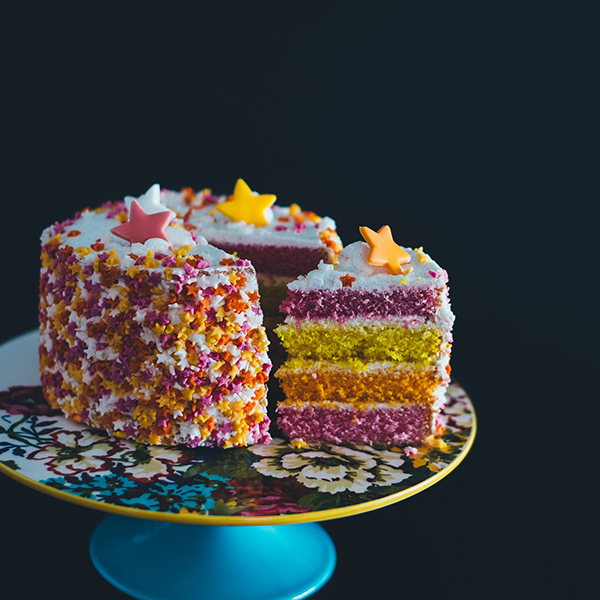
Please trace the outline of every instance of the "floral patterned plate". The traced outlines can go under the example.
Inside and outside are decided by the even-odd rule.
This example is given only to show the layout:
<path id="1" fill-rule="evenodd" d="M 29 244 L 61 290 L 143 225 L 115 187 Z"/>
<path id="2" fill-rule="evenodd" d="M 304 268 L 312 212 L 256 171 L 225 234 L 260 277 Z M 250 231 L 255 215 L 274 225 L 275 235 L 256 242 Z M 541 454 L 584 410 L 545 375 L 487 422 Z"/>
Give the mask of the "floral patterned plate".
<path id="1" fill-rule="evenodd" d="M 33 488 L 65 500 L 108 512 L 154 520 L 217 525 L 270 525 L 324 520 L 356 514 L 391 504 L 415 494 L 434 484 L 456 467 L 471 447 L 476 429 L 472 404 L 461 387 L 455 383 L 448 388 L 448 399 L 442 415 L 446 430 L 425 447 L 407 449 L 343 444 L 310 444 L 303 448 L 295 448 L 282 439 L 274 439 L 271 444 L 223 450 L 217 449 L 149 446 L 111 437 L 103 432 L 70 421 L 46 404 L 38 385 L 11 386 L 0 393 L 0 471 Z M 14 362 L 25 352 L 32 369 L 36 368 L 37 336 L 27 334 L 0 347 L 0 359 L 4 373 L 10 373 Z M 6 377 L 0 377 L 0 385 L 6 385 Z"/>

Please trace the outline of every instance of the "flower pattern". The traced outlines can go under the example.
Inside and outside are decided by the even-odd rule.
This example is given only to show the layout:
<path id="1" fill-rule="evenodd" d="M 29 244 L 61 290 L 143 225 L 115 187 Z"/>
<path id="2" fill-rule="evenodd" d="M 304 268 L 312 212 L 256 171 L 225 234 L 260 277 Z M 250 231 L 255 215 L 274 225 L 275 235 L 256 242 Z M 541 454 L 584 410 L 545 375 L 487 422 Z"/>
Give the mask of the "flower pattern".
<path id="1" fill-rule="evenodd" d="M 367 447 L 363 446 L 351 447 L 329 444 L 311 445 L 313 449 L 306 451 L 292 449 L 287 443 L 279 440 L 269 445 L 254 446 L 253 452 L 266 458 L 255 463 L 254 468 L 264 475 L 281 478 L 292 477 L 307 487 L 331 494 L 348 491 L 360 493 L 366 491 L 372 484 L 389 485 L 400 482 L 411 476 L 398 468 L 403 464 L 404 460 L 396 455 L 393 462 L 387 454 L 395 454 L 384 450 L 379 456 L 372 449 L 365 451 Z"/>
<path id="2" fill-rule="evenodd" d="M 0 393 L 0 460 L 3 470 L 12 469 L 48 487 L 84 498 L 117 506 L 157 512 L 245 517 L 306 513 L 354 505 L 385 497 L 407 489 L 425 480 L 446 467 L 462 452 L 473 430 L 471 404 L 461 387 L 453 383 L 448 390 L 448 399 L 441 417 L 443 430 L 427 447 L 405 448 L 334 444 L 311 444 L 299 449 L 283 440 L 275 439 L 271 444 L 229 449 L 196 448 L 149 446 L 109 436 L 105 433 L 68 420 L 45 403 L 40 388 L 33 386 L 14 387 Z"/>
<path id="3" fill-rule="evenodd" d="M 31 460 L 39 460 L 44 462 L 50 469 L 54 473 L 67 476 L 77 473 L 94 473 L 106 470 L 110 461 L 110 457 L 117 452 L 116 448 L 106 441 L 107 438 L 99 436 L 90 430 L 76 431 L 57 430 L 49 434 L 54 443 L 45 445 L 41 449 L 33 452 L 27 457 Z"/>

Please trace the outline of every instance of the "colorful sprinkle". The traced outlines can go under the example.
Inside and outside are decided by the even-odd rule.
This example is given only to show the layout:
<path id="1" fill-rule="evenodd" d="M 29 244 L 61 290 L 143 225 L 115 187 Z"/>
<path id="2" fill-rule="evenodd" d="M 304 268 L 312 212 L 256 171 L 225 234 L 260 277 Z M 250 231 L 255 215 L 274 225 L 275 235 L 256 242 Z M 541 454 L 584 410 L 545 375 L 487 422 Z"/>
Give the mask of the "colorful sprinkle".
<path id="1" fill-rule="evenodd" d="M 348 272 L 347 274 L 339 278 L 341 282 L 343 287 L 352 287 L 352 283 L 357 280 L 356 279 L 356 278 L 351 276 Z"/>

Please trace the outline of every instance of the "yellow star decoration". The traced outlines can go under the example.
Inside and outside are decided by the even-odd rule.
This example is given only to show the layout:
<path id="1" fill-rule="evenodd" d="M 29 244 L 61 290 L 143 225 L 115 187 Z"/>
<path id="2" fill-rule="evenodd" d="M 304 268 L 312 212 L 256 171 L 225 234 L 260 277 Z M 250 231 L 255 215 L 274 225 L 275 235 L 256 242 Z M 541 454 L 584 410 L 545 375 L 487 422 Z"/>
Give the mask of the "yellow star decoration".
<path id="1" fill-rule="evenodd" d="M 238 179 L 231 200 L 217 205 L 215 208 L 224 215 L 235 222 L 240 221 L 257 226 L 265 226 L 269 223 L 264 213 L 269 208 L 276 202 L 276 196 L 272 194 L 268 194 L 254 195 L 248 185 L 242 179 Z"/>
<path id="2" fill-rule="evenodd" d="M 360 227 L 359 229 L 361 234 L 370 247 L 370 251 L 366 261 L 373 266 L 385 266 L 389 272 L 394 275 L 405 274 L 409 270 L 401 266 L 411 261 L 410 255 L 403 249 L 394 242 L 390 227 L 385 225 L 376 232 L 367 227 Z"/>

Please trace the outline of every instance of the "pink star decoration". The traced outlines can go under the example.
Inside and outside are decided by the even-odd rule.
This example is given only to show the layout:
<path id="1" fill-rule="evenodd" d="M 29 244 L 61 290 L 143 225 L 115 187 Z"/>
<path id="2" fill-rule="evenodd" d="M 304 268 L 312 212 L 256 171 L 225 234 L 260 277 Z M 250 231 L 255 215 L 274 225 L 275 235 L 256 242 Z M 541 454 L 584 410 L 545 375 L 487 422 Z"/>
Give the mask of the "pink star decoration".
<path id="1" fill-rule="evenodd" d="M 165 228 L 171 220 L 171 211 L 161 212 L 150 214 L 146 213 L 136 200 L 133 200 L 130 207 L 129 221 L 111 229 L 113 234 L 131 243 L 145 243 L 148 239 L 155 238 L 159 238 L 169 242 L 164 232 Z"/>

